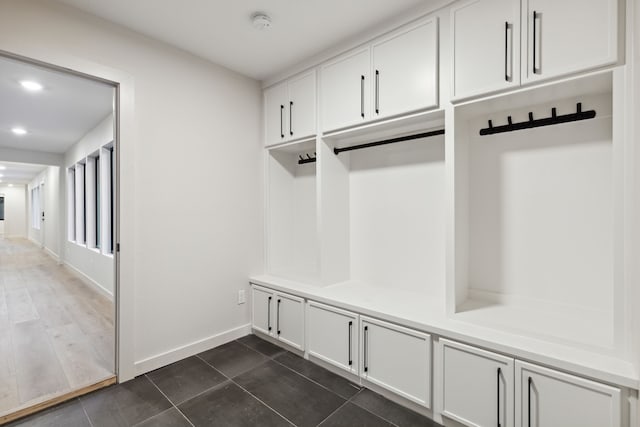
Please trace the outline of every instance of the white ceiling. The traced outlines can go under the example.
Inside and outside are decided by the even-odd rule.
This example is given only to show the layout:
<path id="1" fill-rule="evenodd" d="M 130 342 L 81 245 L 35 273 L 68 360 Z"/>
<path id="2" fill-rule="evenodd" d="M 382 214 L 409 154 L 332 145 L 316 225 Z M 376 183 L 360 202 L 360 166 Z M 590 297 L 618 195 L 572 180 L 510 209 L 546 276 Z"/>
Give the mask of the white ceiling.
<path id="1" fill-rule="evenodd" d="M 44 165 L 4 162 L 0 161 L 0 166 L 4 166 L 5 170 L 0 170 L 1 177 L 0 178 L 0 187 L 10 184 L 18 185 L 30 183 L 37 175 L 48 167 Z"/>
<path id="2" fill-rule="evenodd" d="M 113 111 L 113 87 L 84 78 L 39 67 L 0 56 L 0 147 L 57 153 L 64 153 L 91 129 Z M 44 89 L 39 92 L 28 92 L 18 83 L 22 80 L 34 80 L 43 85 Z M 11 132 L 12 127 L 23 127 L 29 132 L 19 137 Z"/>
<path id="3" fill-rule="evenodd" d="M 426 0 L 184 0 L 57 0 L 151 37 L 165 42 L 258 80 L 263 80 L 342 41 L 383 23 L 390 18 L 425 4 Z M 264 32 L 253 28 L 250 17 L 256 11 L 266 12 L 272 19 L 272 27 Z"/>

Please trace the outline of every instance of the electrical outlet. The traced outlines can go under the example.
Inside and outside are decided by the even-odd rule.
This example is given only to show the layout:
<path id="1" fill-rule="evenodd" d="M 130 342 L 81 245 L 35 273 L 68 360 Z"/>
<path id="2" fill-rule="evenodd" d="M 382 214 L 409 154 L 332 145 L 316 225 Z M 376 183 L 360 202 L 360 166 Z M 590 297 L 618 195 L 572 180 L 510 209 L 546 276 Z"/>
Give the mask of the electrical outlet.
<path id="1" fill-rule="evenodd" d="M 243 304 L 246 302 L 245 291 L 246 290 L 239 290 L 238 293 L 238 304 Z"/>

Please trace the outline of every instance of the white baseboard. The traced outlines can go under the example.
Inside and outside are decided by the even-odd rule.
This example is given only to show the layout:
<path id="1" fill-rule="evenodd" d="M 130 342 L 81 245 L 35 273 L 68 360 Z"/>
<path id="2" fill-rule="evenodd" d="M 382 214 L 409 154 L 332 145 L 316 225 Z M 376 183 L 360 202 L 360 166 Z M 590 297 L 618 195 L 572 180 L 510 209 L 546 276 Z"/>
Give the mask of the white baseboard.
<path id="1" fill-rule="evenodd" d="M 162 367 L 229 342 L 247 335 L 251 333 L 251 325 L 247 324 L 212 336 L 159 354 L 139 361 L 135 362 L 135 369 L 136 375 L 140 375 Z"/>
<path id="2" fill-rule="evenodd" d="M 63 265 L 68 268 L 72 271 L 77 274 L 89 285 L 95 290 L 99 293 L 106 297 L 111 301 L 115 300 L 114 299 L 113 294 L 83 272 L 67 262 L 63 262 Z"/>
<path id="3" fill-rule="evenodd" d="M 61 264 L 61 262 L 60 258 L 58 254 L 52 251 L 52 250 L 45 246 L 44 249 L 45 252 L 53 259 L 59 264 Z"/>

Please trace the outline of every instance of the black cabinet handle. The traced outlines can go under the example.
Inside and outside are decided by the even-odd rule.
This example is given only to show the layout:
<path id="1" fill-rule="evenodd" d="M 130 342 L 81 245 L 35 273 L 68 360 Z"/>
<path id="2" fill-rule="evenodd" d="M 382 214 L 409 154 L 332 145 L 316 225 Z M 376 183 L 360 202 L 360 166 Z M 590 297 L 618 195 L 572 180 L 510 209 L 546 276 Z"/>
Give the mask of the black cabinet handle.
<path id="1" fill-rule="evenodd" d="M 501 369 L 499 366 L 497 369 L 497 427 L 501 427 L 500 420 L 500 387 L 501 373 Z"/>
<path id="2" fill-rule="evenodd" d="M 364 88 L 365 76 L 363 75 L 361 75 L 361 117 L 363 118 L 365 117 L 364 106 Z"/>
<path id="3" fill-rule="evenodd" d="M 505 79 L 507 82 L 510 80 L 508 70 L 508 34 L 509 24 L 506 20 L 505 23 L 505 47 L 504 45 L 505 50 L 504 61 Z"/>
<path id="4" fill-rule="evenodd" d="M 536 26 L 536 22 L 538 18 L 538 14 L 537 11 L 533 11 L 533 72 L 534 74 L 538 74 L 540 69 L 536 67 L 536 62 L 537 64 L 536 58 L 537 36 Z"/>
<path id="5" fill-rule="evenodd" d="M 281 299 L 278 299 L 277 302 L 277 333 L 279 336 L 281 332 L 280 329 L 280 309 Z"/>
<path id="6" fill-rule="evenodd" d="M 289 119 L 290 135 L 293 136 L 292 123 L 292 116 L 293 104 L 294 106 L 293 101 L 290 101 L 290 115 Z"/>
<path id="7" fill-rule="evenodd" d="M 530 377 L 528 377 L 528 427 L 531 427 L 531 394 L 532 382 L 532 378 Z"/>
<path id="8" fill-rule="evenodd" d="M 284 105 L 280 105 L 280 122 L 281 134 L 281 138 L 284 138 L 283 121 L 283 119 Z"/>
<path id="9" fill-rule="evenodd" d="M 348 362 L 349 366 L 352 366 L 353 361 L 352 360 L 352 332 L 353 322 L 349 320 L 348 329 L 348 358 Z"/>
<path id="10" fill-rule="evenodd" d="M 376 77 L 375 86 L 376 86 L 375 91 L 375 110 L 376 114 L 379 114 L 379 70 L 375 70 Z"/>
<path id="11" fill-rule="evenodd" d="M 268 298 L 268 331 L 270 331 L 272 330 L 271 323 L 271 319 L 270 315 L 271 311 L 271 302 L 272 298 L 270 295 Z"/>
<path id="12" fill-rule="evenodd" d="M 367 353 L 368 353 L 367 349 L 368 341 L 368 326 L 365 326 L 364 329 L 364 372 L 368 372 Z"/>

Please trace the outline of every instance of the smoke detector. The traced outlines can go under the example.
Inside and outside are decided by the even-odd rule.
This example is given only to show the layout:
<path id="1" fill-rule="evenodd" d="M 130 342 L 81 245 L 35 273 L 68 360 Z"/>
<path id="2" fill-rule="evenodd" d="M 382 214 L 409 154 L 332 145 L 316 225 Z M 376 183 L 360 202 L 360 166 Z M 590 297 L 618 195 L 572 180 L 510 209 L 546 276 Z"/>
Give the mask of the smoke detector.
<path id="1" fill-rule="evenodd" d="M 266 30 L 270 28 L 272 24 L 271 18 L 267 15 L 263 13 L 254 13 L 251 18 L 252 20 L 253 27 L 259 30 Z"/>

